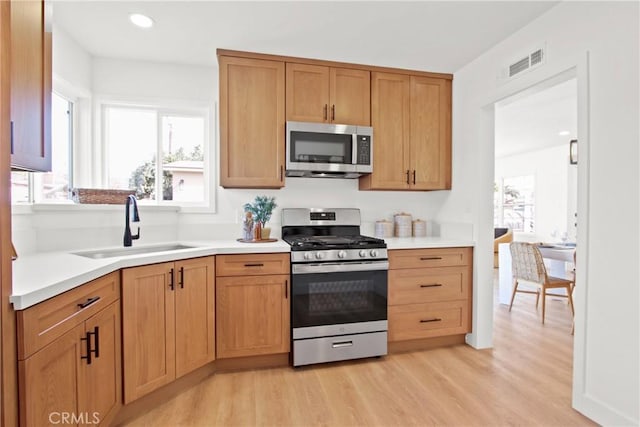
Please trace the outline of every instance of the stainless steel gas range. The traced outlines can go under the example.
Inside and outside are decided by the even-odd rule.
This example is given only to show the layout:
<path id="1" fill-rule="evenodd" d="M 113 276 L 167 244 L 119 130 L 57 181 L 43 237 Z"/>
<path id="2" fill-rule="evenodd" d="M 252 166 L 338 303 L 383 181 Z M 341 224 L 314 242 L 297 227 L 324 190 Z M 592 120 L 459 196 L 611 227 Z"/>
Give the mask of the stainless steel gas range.
<path id="1" fill-rule="evenodd" d="M 383 240 L 360 235 L 360 211 L 356 209 L 283 209 L 282 228 L 282 237 L 291 247 L 291 314 L 294 366 L 383 355 L 387 354 L 387 295 L 388 261 L 386 245 Z"/>

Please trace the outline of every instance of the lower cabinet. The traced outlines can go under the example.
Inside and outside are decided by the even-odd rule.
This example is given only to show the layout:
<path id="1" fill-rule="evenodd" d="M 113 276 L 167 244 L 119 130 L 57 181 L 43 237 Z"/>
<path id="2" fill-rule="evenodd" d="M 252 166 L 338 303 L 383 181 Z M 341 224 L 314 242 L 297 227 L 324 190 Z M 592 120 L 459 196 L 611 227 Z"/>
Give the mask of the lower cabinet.
<path id="1" fill-rule="evenodd" d="M 19 361 L 20 418 L 22 426 L 39 426 L 56 424 L 75 425 L 96 424 L 108 425 L 122 405 L 121 368 L 121 334 L 120 301 L 114 298 L 119 294 L 119 278 L 117 274 L 112 274 L 32 307 L 18 313 L 19 353 L 27 356 Z M 47 344 L 30 354 L 33 349 L 28 344 L 31 340 L 54 334 Z M 51 319 L 71 305 L 76 311 L 60 322 L 52 324 Z"/>
<path id="2" fill-rule="evenodd" d="M 128 403 L 151 392 L 185 374 L 214 360 L 215 355 L 215 256 L 122 269 L 123 344 L 124 378 L 124 402 Z"/>
<path id="3" fill-rule="evenodd" d="M 228 276 L 218 276 L 216 280 L 217 359 L 287 353 L 290 349 L 289 254 L 252 254 L 250 255 L 226 255 L 218 256 L 218 274 L 224 274 Z"/>
<path id="4" fill-rule="evenodd" d="M 389 289 L 388 293 L 389 341 L 394 342 L 415 340 L 464 334 L 471 331 L 472 248 L 439 248 L 435 249 L 389 250 Z"/>

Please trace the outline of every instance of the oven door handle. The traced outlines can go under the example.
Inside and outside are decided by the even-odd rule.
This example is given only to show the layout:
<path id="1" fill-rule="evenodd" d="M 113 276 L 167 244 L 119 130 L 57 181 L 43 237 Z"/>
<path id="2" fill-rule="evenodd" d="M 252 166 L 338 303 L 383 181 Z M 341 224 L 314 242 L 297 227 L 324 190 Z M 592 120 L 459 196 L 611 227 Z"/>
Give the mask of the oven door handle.
<path id="1" fill-rule="evenodd" d="M 320 263 L 298 264 L 292 265 L 292 274 L 308 274 L 325 273 L 342 272 L 375 271 L 388 270 L 389 266 L 388 261 L 375 261 L 373 262 L 343 263 Z"/>

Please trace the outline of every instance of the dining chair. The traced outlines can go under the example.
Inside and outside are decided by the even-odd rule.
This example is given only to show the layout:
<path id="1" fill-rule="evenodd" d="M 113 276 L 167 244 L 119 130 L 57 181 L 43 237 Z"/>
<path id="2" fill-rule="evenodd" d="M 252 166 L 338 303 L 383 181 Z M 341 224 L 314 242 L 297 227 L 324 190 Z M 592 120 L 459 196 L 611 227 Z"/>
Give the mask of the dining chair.
<path id="1" fill-rule="evenodd" d="M 540 293 L 542 293 L 542 322 L 544 325 L 545 315 L 547 289 L 562 288 L 566 289 L 566 295 L 553 295 L 568 298 L 569 303 L 573 317 L 574 309 L 572 295 L 574 281 L 571 279 L 559 278 L 548 275 L 542 256 L 537 246 L 534 244 L 523 242 L 513 242 L 509 244 L 512 257 L 512 266 L 513 288 L 509 309 L 510 312 L 517 292 L 522 293 L 536 294 L 536 309 L 540 298 Z M 533 291 L 518 289 L 520 280 L 534 283 L 538 285 L 538 289 Z"/>

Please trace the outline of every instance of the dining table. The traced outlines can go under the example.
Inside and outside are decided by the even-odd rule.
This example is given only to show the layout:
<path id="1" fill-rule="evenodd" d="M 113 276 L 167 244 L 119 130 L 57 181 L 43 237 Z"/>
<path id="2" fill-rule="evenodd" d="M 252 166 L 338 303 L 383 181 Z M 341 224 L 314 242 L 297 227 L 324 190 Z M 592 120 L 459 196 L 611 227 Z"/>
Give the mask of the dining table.
<path id="1" fill-rule="evenodd" d="M 577 247 L 573 244 L 553 243 L 547 244 L 542 242 L 538 247 L 544 260 L 548 275 L 556 277 L 565 278 L 569 277 L 573 273 L 574 265 L 574 254 Z M 511 296 L 513 284 L 512 273 L 511 268 L 512 264 L 509 243 L 503 243 L 498 245 L 499 266 L 498 279 L 499 303 L 509 305 Z M 519 284 L 519 289 L 532 290 L 536 290 L 536 285 L 523 282 Z M 546 292 L 550 295 L 554 293 L 564 294 L 564 290 L 560 289 L 550 289 Z"/>

